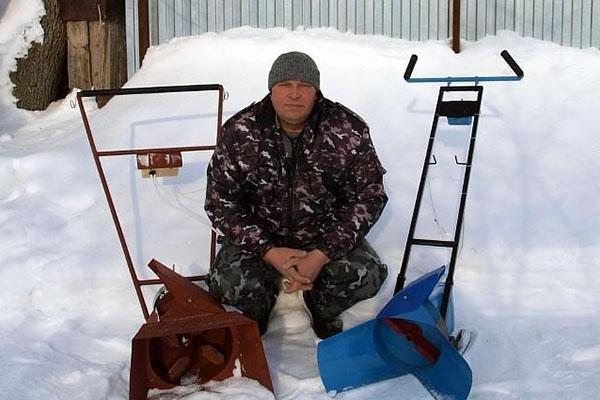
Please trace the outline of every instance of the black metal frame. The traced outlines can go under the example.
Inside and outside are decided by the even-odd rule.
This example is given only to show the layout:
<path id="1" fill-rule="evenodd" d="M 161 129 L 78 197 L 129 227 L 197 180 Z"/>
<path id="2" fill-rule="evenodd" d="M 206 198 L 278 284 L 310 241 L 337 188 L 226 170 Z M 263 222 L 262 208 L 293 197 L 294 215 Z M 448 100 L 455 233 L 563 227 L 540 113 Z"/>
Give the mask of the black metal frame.
<path id="1" fill-rule="evenodd" d="M 425 246 L 451 248 L 451 253 L 447 276 L 444 285 L 444 289 L 440 312 L 445 320 L 449 307 L 451 292 L 454 282 L 454 273 L 458 252 L 473 159 L 476 139 L 478 122 L 482 100 L 483 88 L 478 82 L 518 81 L 523 78 L 524 72 L 508 52 L 504 49 L 500 54 L 515 75 L 487 76 L 441 77 L 411 78 L 412 74 L 418 59 L 417 55 L 412 55 L 405 71 L 404 78 L 408 83 L 431 83 L 435 82 L 448 83 L 448 87 L 440 87 L 431 131 L 408 235 L 400 272 L 397 278 L 394 293 L 398 293 L 404 286 L 406 279 L 406 273 L 412 247 L 416 245 Z M 465 167 L 456 226 L 452 240 L 447 241 L 418 238 L 414 237 L 421 203 L 428 173 L 429 166 L 437 164 L 437 160 L 432 153 L 439 117 L 447 117 L 450 123 L 460 125 L 471 125 L 471 132 L 466 162 L 459 162 L 455 155 L 455 164 Z M 443 101 L 445 92 L 477 92 L 477 100 L 457 100 Z M 465 86 L 449 86 L 453 83 L 473 82 L 475 85 Z"/>
<path id="2" fill-rule="evenodd" d="M 430 136 L 423 167 L 411 222 L 401 268 L 395 288 L 395 294 L 404 287 L 407 269 L 412 247 L 416 245 L 422 246 L 443 247 L 451 249 L 451 254 L 440 313 L 445 319 L 447 312 L 450 294 L 453 284 L 453 278 L 459 247 L 460 238 L 469 184 L 477 131 L 478 122 L 483 90 L 483 86 L 450 86 L 440 88 Z M 435 165 L 435 161 L 431 162 L 432 157 L 435 158 L 432 153 L 437 131 L 438 122 L 440 117 L 457 117 L 455 110 L 457 103 L 465 103 L 463 109 L 469 111 L 461 113 L 458 117 L 472 117 L 471 131 L 468 149 L 467 161 L 463 163 L 455 160 L 456 164 L 465 167 L 463 178 L 462 188 L 456 226 L 452 240 L 447 241 L 419 238 L 414 237 L 423 195 L 430 165 Z M 475 92 L 478 100 L 472 101 L 442 101 L 446 92 Z"/>

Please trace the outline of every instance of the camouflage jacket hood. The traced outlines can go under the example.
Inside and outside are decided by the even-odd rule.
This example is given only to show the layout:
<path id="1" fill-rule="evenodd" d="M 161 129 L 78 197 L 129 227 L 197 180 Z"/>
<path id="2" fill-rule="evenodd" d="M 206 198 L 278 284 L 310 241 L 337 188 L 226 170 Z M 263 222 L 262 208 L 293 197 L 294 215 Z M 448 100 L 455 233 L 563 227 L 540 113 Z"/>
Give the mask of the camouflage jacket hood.
<path id="1" fill-rule="evenodd" d="M 216 148 L 209 164 L 205 209 L 214 226 L 224 234 L 232 244 L 239 246 L 245 251 L 262 257 L 269 248 L 276 246 L 299 248 L 315 247 L 321 250 L 331 259 L 337 259 L 352 250 L 378 219 L 387 201 L 383 185 L 384 170 L 375 152 L 366 123 L 348 109 L 325 98 L 319 93 L 313 111 L 296 144 L 293 161 L 285 156 L 283 134 L 276 125 L 276 117 L 269 94 L 259 102 L 251 105 L 230 118 L 223 126 L 223 135 Z"/>

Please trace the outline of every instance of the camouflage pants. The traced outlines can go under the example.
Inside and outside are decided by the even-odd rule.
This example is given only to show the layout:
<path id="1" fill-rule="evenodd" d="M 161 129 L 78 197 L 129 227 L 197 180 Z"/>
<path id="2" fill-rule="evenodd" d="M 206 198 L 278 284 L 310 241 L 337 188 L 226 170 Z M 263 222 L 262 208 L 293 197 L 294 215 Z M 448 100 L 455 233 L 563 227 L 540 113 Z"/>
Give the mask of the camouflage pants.
<path id="1" fill-rule="evenodd" d="M 252 255 L 245 254 L 237 247 L 230 244 L 225 240 L 215 260 L 215 266 L 210 273 L 209 290 L 212 295 L 224 304 L 235 306 L 247 316 L 258 321 L 267 317 L 274 305 L 281 288 L 282 276 L 274 267 Z M 372 297 L 377 293 L 387 276 L 387 269 L 367 241 L 363 240 L 361 244 L 344 257 L 332 261 L 324 266 L 314 283 L 312 290 L 305 292 L 304 296 L 309 296 L 316 312 L 321 318 L 330 319 L 337 317 L 340 313 L 362 300 Z"/>

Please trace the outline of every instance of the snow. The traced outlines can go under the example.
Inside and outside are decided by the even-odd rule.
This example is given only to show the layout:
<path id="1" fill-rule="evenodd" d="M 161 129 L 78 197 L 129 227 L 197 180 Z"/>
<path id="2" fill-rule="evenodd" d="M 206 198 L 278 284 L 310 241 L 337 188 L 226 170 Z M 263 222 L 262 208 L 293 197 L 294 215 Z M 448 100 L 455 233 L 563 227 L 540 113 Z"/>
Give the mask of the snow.
<path id="1" fill-rule="evenodd" d="M 42 42 L 44 33 L 39 20 L 45 13 L 44 5 L 42 0 L 22 0 L 16 1 L 0 0 L 0 114 L 2 115 L 3 125 L 10 129 L 14 129 L 18 126 L 24 124 L 29 119 L 27 113 L 14 109 L 13 103 L 17 102 L 12 93 L 13 85 L 9 78 L 9 72 L 16 70 L 17 59 L 26 56 L 28 50 L 33 42 Z M 6 141 L 10 136 L 3 131 L 0 135 L 0 142 Z"/>
<path id="2" fill-rule="evenodd" d="M 597 398 L 600 367 L 600 274 L 594 269 L 600 262 L 600 210 L 597 199 L 600 188 L 600 113 L 600 53 L 595 49 L 571 49 L 505 32 L 474 43 L 465 43 L 461 55 L 454 55 L 445 41 L 420 43 L 380 37 L 355 36 L 325 29 L 298 31 L 243 29 L 179 39 L 150 49 L 142 68 L 126 86 L 222 83 L 230 95 L 224 107 L 225 118 L 266 94 L 268 68 L 277 55 L 288 50 L 305 51 L 314 57 L 321 71 L 323 94 L 352 108 L 370 124 L 373 140 L 385 168 L 389 205 L 368 238 L 390 268 L 390 276 L 379 295 L 352 308 L 342 316 L 348 328 L 372 318 L 391 297 L 404 247 L 438 91 L 436 84 L 407 84 L 401 78 L 411 53 L 420 55 L 413 76 L 484 75 L 511 74 L 498 53 L 507 48 L 526 73 L 522 82 L 486 83 L 455 284 L 456 326 L 476 328 L 478 340 L 466 356 L 474 375 L 472 399 Z M 130 342 L 143 320 L 96 171 L 73 94 L 41 113 L 16 110 L 9 88 L 8 71 L 14 67 L 14 57 L 26 51 L 25 38 L 39 39 L 39 1 L 8 2 L 0 23 L 0 293 L 0 387 L 5 399 L 126 399 L 128 394 Z M 202 209 L 208 153 L 192 157 L 185 155 L 179 178 L 142 179 L 131 158 L 114 158 L 104 164 L 132 255 L 142 277 L 152 276 L 145 265 L 152 256 L 184 273 L 207 271 L 209 229 Z M 156 96 L 121 96 L 100 110 L 85 102 L 99 147 L 106 149 L 126 146 L 208 144 L 215 140 L 215 94 L 181 93 Z M 315 337 L 298 295 L 281 295 L 263 340 L 277 399 L 329 399 L 317 372 Z M 465 159 L 465 131 L 443 124 L 435 151 L 438 164 L 431 168 L 432 180 L 425 195 L 419 234 L 446 239 L 452 234 L 462 168 L 453 163 Z M 234 377 L 191 393 L 185 387 L 172 394 L 153 394 L 159 398 L 262 400 L 272 395 L 254 381 Z M 427 399 L 431 397 L 413 377 L 407 376 L 338 394 L 338 399 L 393 398 Z M 446 262 L 447 253 L 414 250 L 409 271 L 409 280 Z"/>

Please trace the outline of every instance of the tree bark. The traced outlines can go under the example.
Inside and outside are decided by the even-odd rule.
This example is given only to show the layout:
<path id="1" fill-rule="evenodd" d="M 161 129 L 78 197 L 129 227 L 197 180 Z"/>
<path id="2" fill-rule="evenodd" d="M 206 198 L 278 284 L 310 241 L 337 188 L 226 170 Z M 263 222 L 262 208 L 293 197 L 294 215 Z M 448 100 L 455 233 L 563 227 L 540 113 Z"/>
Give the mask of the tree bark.
<path id="1" fill-rule="evenodd" d="M 66 66 L 66 27 L 60 16 L 58 0 L 44 0 L 46 15 L 42 17 L 41 24 L 44 31 L 44 39 L 42 44 L 34 42 L 25 58 L 17 60 L 17 71 L 11 72 L 10 77 L 15 86 L 12 94 L 17 98 L 17 107 L 32 110 L 44 110 L 51 103 L 64 95 L 67 71 Z"/>

